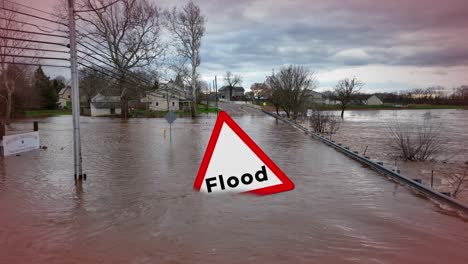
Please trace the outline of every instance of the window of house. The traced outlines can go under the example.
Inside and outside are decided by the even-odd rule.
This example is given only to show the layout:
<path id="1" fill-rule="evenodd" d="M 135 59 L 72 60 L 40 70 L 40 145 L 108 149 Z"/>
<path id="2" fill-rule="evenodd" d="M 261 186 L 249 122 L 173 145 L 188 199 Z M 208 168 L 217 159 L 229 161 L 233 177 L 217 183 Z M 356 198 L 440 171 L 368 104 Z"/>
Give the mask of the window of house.
<path id="1" fill-rule="evenodd" d="M 115 108 L 110 108 L 110 112 L 111 114 L 115 114 Z"/>
<path id="2" fill-rule="evenodd" d="M 155 106 L 159 106 L 159 102 L 154 103 L 157 105 Z"/>
<path id="3" fill-rule="evenodd" d="M 69 94 L 68 96 L 69 100 L 71 97 Z"/>
<path id="4" fill-rule="evenodd" d="M 175 102 L 172 102 L 172 106 L 175 106 Z"/>

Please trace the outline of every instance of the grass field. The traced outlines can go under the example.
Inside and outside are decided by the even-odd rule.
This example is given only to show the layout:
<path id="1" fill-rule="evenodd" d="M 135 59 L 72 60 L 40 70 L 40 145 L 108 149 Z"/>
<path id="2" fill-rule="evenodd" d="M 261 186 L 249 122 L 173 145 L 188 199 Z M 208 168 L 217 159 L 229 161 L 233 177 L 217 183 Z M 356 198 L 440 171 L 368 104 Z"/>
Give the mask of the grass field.
<path id="1" fill-rule="evenodd" d="M 167 113 L 167 111 L 162 111 L 142 110 L 134 109 L 130 114 L 131 117 L 136 118 L 164 118 Z M 205 105 L 198 105 L 197 108 L 197 112 L 198 114 L 211 113 L 216 113 L 218 108 L 209 106 L 207 109 Z M 191 112 L 179 111 L 174 111 L 176 115 L 180 117 L 184 117 L 191 116 Z"/>
<path id="2" fill-rule="evenodd" d="M 71 110 L 64 110 L 60 109 L 52 110 L 42 109 L 44 110 L 37 110 L 25 111 L 24 113 L 24 117 L 44 117 L 55 116 L 66 115 L 70 115 L 72 114 Z"/>
<path id="3" fill-rule="evenodd" d="M 402 106 L 397 106 L 390 104 L 386 104 L 382 105 L 351 105 L 346 108 L 348 110 L 397 110 L 399 109 L 414 110 L 447 109 L 463 109 L 463 106 L 459 105 L 433 105 L 413 104 Z M 340 105 L 320 105 L 320 110 L 341 110 Z"/>

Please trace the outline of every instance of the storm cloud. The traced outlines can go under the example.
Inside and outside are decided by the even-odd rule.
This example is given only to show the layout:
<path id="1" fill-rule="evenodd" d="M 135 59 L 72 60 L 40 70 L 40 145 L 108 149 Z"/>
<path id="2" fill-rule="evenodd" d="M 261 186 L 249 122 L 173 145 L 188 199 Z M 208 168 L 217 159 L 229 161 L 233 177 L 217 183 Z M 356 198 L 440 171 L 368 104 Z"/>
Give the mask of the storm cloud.
<path id="1" fill-rule="evenodd" d="M 216 75 L 223 75 L 227 70 L 244 75 L 244 86 L 249 87 L 251 83 L 263 81 L 266 75 L 286 64 L 299 64 L 304 65 L 317 72 L 320 82 L 328 85 L 344 77 L 355 75 L 370 79 L 364 80 L 369 86 L 393 88 L 397 78 L 400 88 L 431 85 L 455 86 L 468 83 L 468 77 L 464 74 L 468 69 L 468 0 L 395 0 L 391 1 L 367 0 L 320 0 L 316 1 L 302 0 L 285 1 L 281 0 L 194 0 L 201 8 L 208 21 L 202 45 L 202 57 L 201 72 L 204 79 L 210 80 Z M 45 0 L 41 1 L 23 0 L 38 8 L 50 8 L 59 0 Z M 186 1 L 152 0 L 163 8 L 184 5 Z M 407 71 L 418 77 L 405 79 Z"/>

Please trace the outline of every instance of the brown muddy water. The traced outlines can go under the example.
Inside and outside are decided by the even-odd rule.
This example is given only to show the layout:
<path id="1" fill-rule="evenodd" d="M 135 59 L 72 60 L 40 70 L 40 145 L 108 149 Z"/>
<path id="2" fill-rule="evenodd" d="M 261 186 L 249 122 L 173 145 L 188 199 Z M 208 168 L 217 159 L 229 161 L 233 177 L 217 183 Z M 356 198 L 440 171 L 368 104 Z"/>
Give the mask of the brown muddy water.
<path id="1" fill-rule="evenodd" d="M 211 196 L 193 192 L 192 186 L 215 120 L 212 116 L 195 120 L 180 118 L 173 125 L 172 141 L 163 137 L 163 129 L 169 127 L 164 119 L 134 119 L 124 123 L 117 119 L 95 118 L 82 118 L 83 164 L 89 179 L 81 185 L 74 185 L 73 170 L 71 117 L 58 117 L 43 119 L 40 123 L 41 141 L 48 149 L 0 159 L 0 263 L 288 263 L 465 263 L 468 258 L 468 223 L 455 216 L 448 215 L 431 202 L 415 195 L 405 187 L 399 186 L 373 171 L 285 124 L 263 115 L 241 115 L 233 117 L 297 185 L 294 191 L 263 197 L 237 195 L 233 196 Z M 15 126 L 32 126 L 25 121 Z"/>

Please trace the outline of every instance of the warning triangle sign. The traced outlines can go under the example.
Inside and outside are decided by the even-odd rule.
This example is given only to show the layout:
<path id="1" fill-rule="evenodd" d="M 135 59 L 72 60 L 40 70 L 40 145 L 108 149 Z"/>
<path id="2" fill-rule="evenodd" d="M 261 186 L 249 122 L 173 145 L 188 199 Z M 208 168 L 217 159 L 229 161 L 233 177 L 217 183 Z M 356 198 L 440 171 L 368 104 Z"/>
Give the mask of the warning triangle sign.
<path id="1" fill-rule="evenodd" d="M 223 192 L 238 193 L 251 193 L 259 195 L 264 195 L 287 191 L 294 189 L 294 184 L 285 174 L 258 146 L 239 126 L 226 112 L 221 111 L 216 122 L 197 176 L 194 185 L 194 189 L 206 193 L 219 193 Z"/>

